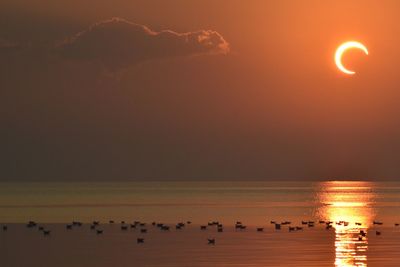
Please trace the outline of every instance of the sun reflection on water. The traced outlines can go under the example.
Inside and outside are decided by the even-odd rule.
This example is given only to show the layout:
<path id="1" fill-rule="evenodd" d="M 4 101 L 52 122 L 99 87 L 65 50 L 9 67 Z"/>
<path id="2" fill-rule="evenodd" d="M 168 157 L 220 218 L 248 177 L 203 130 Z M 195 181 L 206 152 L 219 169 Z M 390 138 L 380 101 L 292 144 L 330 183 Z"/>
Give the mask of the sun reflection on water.
<path id="1" fill-rule="evenodd" d="M 368 230 L 372 224 L 375 217 L 375 211 L 372 205 L 375 199 L 374 184 L 369 182 L 324 182 L 317 185 L 317 201 L 321 204 L 317 212 L 318 217 L 322 220 L 330 221 L 335 231 L 335 266 L 341 267 L 354 266 L 367 266 L 368 235 L 367 234 Z"/>

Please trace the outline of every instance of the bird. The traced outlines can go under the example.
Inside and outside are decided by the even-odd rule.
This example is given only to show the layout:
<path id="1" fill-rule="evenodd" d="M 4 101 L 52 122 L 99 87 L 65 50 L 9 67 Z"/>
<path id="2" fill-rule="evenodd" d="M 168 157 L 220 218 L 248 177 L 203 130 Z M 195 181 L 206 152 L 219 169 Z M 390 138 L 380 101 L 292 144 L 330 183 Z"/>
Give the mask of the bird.
<path id="1" fill-rule="evenodd" d="M 264 230 L 264 228 L 260 228 L 262 227 L 258 228 L 257 227 L 257 232 L 263 232 Z"/>
<path id="2" fill-rule="evenodd" d="M 38 229 L 39 231 L 43 231 L 44 229 L 44 227 L 43 226 L 39 226 Z"/>
<path id="3" fill-rule="evenodd" d="M 178 223 L 179 224 L 176 224 L 175 228 L 176 230 L 180 230 L 186 225 L 183 223 Z"/>
<path id="4" fill-rule="evenodd" d="M 357 222 L 355 223 L 357 226 L 361 226 L 363 224 L 358 222 Z"/>
<path id="5" fill-rule="evenodd" d="M 72 225 L 71 224 L 67 224 L 66 227 L 66 229 L 71 230 L 72 229 Z"/>
<path id="6" fill-rule="evenodd" d="M 381 235 L 381 232 L 380 231 L 376 231 L 376 235 L 379 235 L 377 236 Z"/>
<path id="7" fill-rule="evenodd" d="M 141 233 L 147 233 L 147 229 L 141 229 Z"/>
<path id="8" fill-rule="evenodd" d="M 208 238 L 208 244 L 213 245 L 217 244 L 216 243 L 216 242 L 215 238 L 212 239 Z"/>
<path id="9" fill-rule="evenodd" d="M 295 231 L 297 229 L 294 227 L 289 227 L 289 232 Z"/>
<path id="10" fill-rule="evenodd" d="M 384 223 L 377 221 L 373 221 L 373 224 L 376 225 L 381 225 Z"/>
<path id="11" fill-rule="evenodd" d="M 218 228 L 217 231 L 219 232 L 223 232 L 223 228 Z"/>
<path id="12" fill-rule="evenodd" d="M 109 220 L 109 224 L 114 224 L 114 220 Z"/>
<path id="13" fill-rule="evenodd" d="M 46 236 L 50 235 L 51 231 L 49 230 L 43 230 L 43 234 Z"/>
<path id="14" fill-rule="evenodd" d="M 124 231 L 128 229 L 129 228 L 125 225 L 121 225 L 121 230 L 125 230 Z"/>
<path id="15" fill-rule="evenodd" d="M 35 227 L 38 225 L 33 221 L 29 221 L 27 225 L 25 225 L 29 228 Z"/>
<path id="16" fill-rule="evenodd" d="M 207 228 L 207 226 L 203 225 L 201 226 L 200 227 L 201 230 L 206 230 Z"/>
<path id="17" fill-rule="evenodd" d="M 165 231 L 169 231 L 170 229 L 170 227 L 165 225 L 164 224 L 161 228 L 161 230 Z"/>
<path id="18" fill-rule="evenodd" d="M 82 223 L 78 221 L 74 221 L 73 220 L 72 225 L 77 226 L 82 226 Z"/>
<path id="19" fill-rule="evenodd" d="M 276 222 L 275 226 L 275 230 L 280 230 L 281 228 L 281 224 L 277 224 Z"/>
<path id="20" fill-rule="evenodd" d="M 3 231 L 7 231 L 8 230 L 8 226 L 7 225 L 3 225 L 2 227 Z"/>
<path id="21" fill-rule="evenodd" d="M 90 227 L 91 230 L 94 230 L 96 227 L 97 226 L 92 224 Z"/>
<path id="22" fill-rule="evenodd" d="M 137 238 L 137 243 L 144 243 L 144 238 Z"/>
<path id="23" fill-rule="evenodd" d="M 98 234 L 103 234 L 103 230 L 97 229 L 96 232 Z"/>
<path id="24" fill-rule="evenodd" d="M 395 223 L 395 225 L 396 227 L 400 225 L 399 223 Z"/>

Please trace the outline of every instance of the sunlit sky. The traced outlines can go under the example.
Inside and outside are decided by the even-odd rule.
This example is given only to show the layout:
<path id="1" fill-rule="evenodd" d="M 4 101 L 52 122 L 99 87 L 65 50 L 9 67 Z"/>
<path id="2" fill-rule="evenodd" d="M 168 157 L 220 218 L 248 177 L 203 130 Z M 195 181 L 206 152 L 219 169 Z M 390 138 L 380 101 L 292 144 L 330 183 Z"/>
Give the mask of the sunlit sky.
<path id="1" fill-rule="evenodd" d="M 359 1 L 265 0 L 161 0 L 70 1 L 4 0 L 0 5 L 0 119 L 2 123 L 0 134 L 0 180 L 104 180 L 167 179 L 208 180 L 218 179 L 253 180 L 395 179 L 400 176 L 397 157 L 400 147 L 400 100 L 398 71 L 400 27 L 398 15 L 400 2 L 395 0 Z M 358 74 L 348 77 L 335 67 L 334 54 L 339 44 L 350 40 L 358 40 L 368 47 L 369 55 L 357 50 L 346 52 L 342 62 Z"/>

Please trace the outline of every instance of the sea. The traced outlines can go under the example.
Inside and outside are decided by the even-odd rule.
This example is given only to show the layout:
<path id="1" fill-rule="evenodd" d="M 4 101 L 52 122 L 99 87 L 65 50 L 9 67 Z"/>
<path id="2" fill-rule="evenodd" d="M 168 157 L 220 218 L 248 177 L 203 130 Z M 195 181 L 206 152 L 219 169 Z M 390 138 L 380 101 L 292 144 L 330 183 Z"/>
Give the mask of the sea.
<path id="1" fill-rule="evenodd" d="M 9 230 L 0 232 L 0 266 L 189 266 L 396 266 L 400 265 L 400 182 L 350 181 L 296 182 L 286 181 L 282 182 L 148 182 L 28 183 L 0 183 L 0 225 L 7 225 Z M 46 238 L 26 226 L 27 221 L 34 221 L 46 228 L 51 229 L 51 236 Z M 129 228 L 127 233 L 121 232 L 120 225 L 129 225 L 139 220 L 148 231 L 145 235 L 136 228 Z M 93 221 L 98 221 L 104 233 L 100 237 L 88 228 Z M 65 225 L 74 221 L 83 222 L 82 228 L 66 231 Z M 156 227 L 156 222 L 171 226 L 170 231 L 162 231 Z M 211 222 L 217 222 L 223 226 L 224 231 L 219 233 Z M 136 244 L 137 237 L 145 237 L 145 244 Z M 183 229 L 175 229 L 176 223 L 184 223 Z M 215 239 L 215 244 L 208 244 L 208 239 Z M 244 229 L 236 228 L 238 224 L 245 225 Z M 199 229 L 203 224 L 207 230 Z M 25 251 L 25 257 L 18 256 Z M 88 252 L 90 257 L 83 257 Z M 60 260 L 67 257 L 68 261 Z"/>

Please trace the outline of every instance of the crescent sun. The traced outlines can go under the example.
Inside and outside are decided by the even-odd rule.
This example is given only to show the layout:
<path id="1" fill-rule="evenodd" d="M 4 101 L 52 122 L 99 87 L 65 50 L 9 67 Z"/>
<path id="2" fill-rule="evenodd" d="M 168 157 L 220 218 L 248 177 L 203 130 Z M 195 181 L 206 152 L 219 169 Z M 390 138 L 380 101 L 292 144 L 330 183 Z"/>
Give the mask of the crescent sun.
<path id="1" fill-rule="evenodd" d="M 357 49 L 361 50 L 367 55 L 369 54 L 368 50 L 362 43 L 355 41 L 350 41 L 344 43 L 337 48 L 335 55 L 335 63 L 339 70 L 346 74 L 350 75 L 354 75 L 356 73 L 353 71 L 348 69 L 343 65 L 342 60 L 343 55 L 347 50 L 352 49 Z"/>

